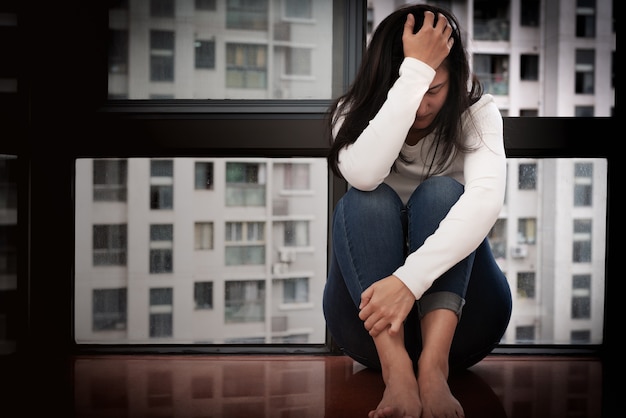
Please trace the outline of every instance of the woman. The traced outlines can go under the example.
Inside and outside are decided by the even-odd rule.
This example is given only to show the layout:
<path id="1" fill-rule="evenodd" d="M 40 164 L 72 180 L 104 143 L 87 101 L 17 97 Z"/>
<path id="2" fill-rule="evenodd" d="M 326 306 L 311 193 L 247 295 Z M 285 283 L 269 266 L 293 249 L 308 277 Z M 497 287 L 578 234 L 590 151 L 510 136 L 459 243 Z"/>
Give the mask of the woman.
<path id="1" fill-rule="evenodd" d="M 338 346 L 349 356 L 368 367 L 380 369 L 385 386 L 384 397 L 368 417 L 464 417 L 463 408 L 450 391 L 447 380 L 451 371 L 467 368 L 484 358 L 500 342 L 511 316 L 511 295 L 507 280 L 495 262 L 486 237 L 501 211 L 505 193 L 506 165 L 501 116 L 491 95 L 483 94 L 479 82 L 471 74 L 456 18 L 444 9 L 424 4 L 398 9 L 381 22 L 374 33 L 352 86 L 331 106 L 329 120 L 332 143 L 328 158 L 332 170 L 351 186 L 335 207 L 332 231 L 333 254 L 324 295 L 324 312 L 330 332 Z"/>

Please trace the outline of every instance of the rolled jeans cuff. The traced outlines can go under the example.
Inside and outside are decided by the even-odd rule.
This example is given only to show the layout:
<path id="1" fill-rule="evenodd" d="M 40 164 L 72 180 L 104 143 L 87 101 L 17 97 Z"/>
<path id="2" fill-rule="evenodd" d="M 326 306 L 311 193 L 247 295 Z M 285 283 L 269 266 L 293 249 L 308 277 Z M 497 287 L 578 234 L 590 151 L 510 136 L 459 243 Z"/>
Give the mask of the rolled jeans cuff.
<path id="1" fill-rule="evenodd" d="M 417 302 L 418 312 L 420 321 L 427 313 L 437 309 L 447 309 L 453 311 L 460 320 L 461 317 L 462 309 L 465 303 L 465 299 L 454 293 L 445 291 L 441 291 L 423 295 Z"/>

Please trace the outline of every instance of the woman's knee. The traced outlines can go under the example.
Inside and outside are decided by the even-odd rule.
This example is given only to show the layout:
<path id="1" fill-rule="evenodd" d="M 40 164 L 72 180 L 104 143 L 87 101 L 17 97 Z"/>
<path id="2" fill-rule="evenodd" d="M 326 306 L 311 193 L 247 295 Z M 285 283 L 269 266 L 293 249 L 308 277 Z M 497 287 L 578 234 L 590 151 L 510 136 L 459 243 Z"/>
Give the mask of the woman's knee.
<path id="1" fill-rule="evenodd" d="M 464 192 L 464 185 L 452 178 L 447 176 L 433 176 L 426 180 L 418 186 L 411 196 L 407 206 L 418 204 L 425 205 L 433 210 L 438 207 L 449 208 L 457 201 Z"/>
<path id="2" fill-rule="evenodd" d="M 395 191 L 389 186 L 383 183 L 375 189 L 371 191 L 364 191 L 353 188 L 349 188 L 347 192 L 342 197 L 337 206 L 341 206 L 345 210 L 352 211 L 358 209 L 358 213 L 362 216 L 368 213 L 376 214 L 387 213 L 396 213 L 402 210 L 402 201 Z"/>

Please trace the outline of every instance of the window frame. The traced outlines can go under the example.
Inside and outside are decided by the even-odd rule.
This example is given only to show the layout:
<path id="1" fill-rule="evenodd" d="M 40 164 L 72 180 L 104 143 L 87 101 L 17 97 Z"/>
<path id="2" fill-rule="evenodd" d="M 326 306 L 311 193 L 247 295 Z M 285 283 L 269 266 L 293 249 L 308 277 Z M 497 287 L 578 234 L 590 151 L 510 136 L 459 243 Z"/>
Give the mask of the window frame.
<path id="1" fill-rule="evenodd" d="M 76 344 L 73 337 L 74 239 L 74 206 L 73 196 L 74 166 L 77 158 L 117 157 L 224 156 L 284 156 L 325 157 L 328 145 L 325 140 L 325 112 L 330 100 L 287 101 L 230 101 L 200 102 L 189 100 L 159 100 L 141 101 L 107 100 L 107 56 L 100 53 L 107 50 L 108 15 L 104 4 L 86 4 L 77 9 L 72 2 L 66 4 L 46 4 L 36 13 L 19 12 L 23 22 L 20 41 L 25 44 L 53 33 L 74 48 L 43 50 L 38 62 L 64 62 L 64 66 L 51 66 L 20 71 L 18 101 L 23 112 L 6 126 L 7 139 L 0 146 L 0 152 L 17 155 L 21 181 L 18 187 L 19 246 L 18 273 L 19 323 L 18 344 L 26 352 L 34 352 L 44 344 L 48 354 L 103 352 L 161 353 L 165 352 L 236 353 L 339 353 L 329 337 L 326 344 L 301 346 L 288 344 L 211 346 L 193 345 L 125 345 L 93 346 Z M 608 159 L 608 213 L 613 214 L 611 197 L 615 194 L 614 143 L 609 135 L 595 135 L 593 141 L 579 133 L 613 132 L 616 118 L 504 117 L 505 147 L 510 158 L 598 157 Z M 609 275 L 611 258 L 616 256 L 616 233 L 611 233 L 607 219 L 607 235 L 604 338 L 601 345 L 529 345 L 499 346 L 495 353 L 606 353 L 610 345 L 617 346 L 618 324 L 617 278 Z M 345 87 L 350 83 L 360 61 L 365 43 L 367 5 L 365 0 L 357 1 L 334 1 L 335 10 L 343 14 L 344 43 L 338 46 L 335 57 L 343 57 L 342 79 Z M 346 189 L 346 183 L 329 174 L 329 214 Z M 250 139 L 260 134 L 272 139 L 262 145 Z M 228 133 L 229 141 L 221 141 L 218 136 L 208 133 Z M 51 132 L 62 134 L 62 140 L 50 141 Z M 50 246 L 50 236 L 58 237 L 58 242 Z M 66 68 L 81 68 L 80 72 L 67 72 Z M 294 132 L 298 133 L 298 143 L 291 141 Z M 50 280 L 50 271 L 55 271 L 56 280 Z"/>

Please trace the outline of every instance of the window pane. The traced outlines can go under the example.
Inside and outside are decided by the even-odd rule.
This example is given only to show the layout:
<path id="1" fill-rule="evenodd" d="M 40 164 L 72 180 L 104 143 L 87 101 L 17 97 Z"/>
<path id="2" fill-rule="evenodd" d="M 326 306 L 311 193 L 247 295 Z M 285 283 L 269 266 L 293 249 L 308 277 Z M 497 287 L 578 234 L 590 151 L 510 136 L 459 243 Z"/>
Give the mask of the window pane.
<path id="1" fill-rule="evenodd" d="M 336 46 L 342 43 L 345 35 L 338 29 L 335 20 L 343 21 L 333 0 L 291 0 L 283 2 L 264 0 L 224 0 L 219 2 L 204 0 L 130 0 L 123 2 L 112 2 L 109 10 L 108 83 L 109 98 L 136 100 L 163 98 L 180 99 L 333 99 L 333 90 L 344 83 L 342 71 L 343 57 L 336 53 Z"/>
<path id="2" fill-rule="evenodd" d="M 131 158 L 117 168 L 127 171 L 127 201 L 95 201 L 90 173 L 105 159 L 78 159 L 76 165 L 75 335 L 78 343 L 142 343 L 152 336 L 154 343 L 182 343 L 223 344 L 232 343 L 261 344 L 265 343 L 324 344 L 327 332 L 320 304 L 327 272 L 328 223 L 328 170 L 325 158 L 200 158 L 165 159 Z M 498 264 L 509 280 L 514 300 L 514 312 L 502 343 L 571 344 L 583 340 L 590 344 L 602 343 L 605 267 L 607 163 L 605 159 L 564 158 L 528 159 L 508 158 L 508 194 L 502 214 L 488 235 Z M 145 184 L 151 180 L 170 181 L 176 210 L 153 212 L 144 204 L 148 191 L 135 185 Z M 213 167 L 212 189 L 196 188 L 198 167 Z M 266 199 L 241 198 L 237 203 L 254 202 L 234 205 L 229 189 L 239 190 L 240 194 L 255 193 L 261 188 Z M 105 289 L 119 289 L 108 296 L 105 308 L 94 308 L 93 293 Z M 574 197 L 582 184 L 590 197 L 580 207 Z M 126 321 L 144 326 L 122 327 L 123 306 L 127 306 Z M 108 321 L 117 325 L 99 325 L 116 330 L 94 329 L 94 324 Z M 517 173 L 532 187 L 521 187 Z M 99 262 L 95 255 L 101 253 L 106 263 Z M 175 304 L 174 293 L 182 303 Z M 122 301 L 125 288 L 127 302 Z M 160 287 L 167 280 L 168 288 Z"/>

